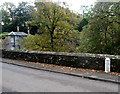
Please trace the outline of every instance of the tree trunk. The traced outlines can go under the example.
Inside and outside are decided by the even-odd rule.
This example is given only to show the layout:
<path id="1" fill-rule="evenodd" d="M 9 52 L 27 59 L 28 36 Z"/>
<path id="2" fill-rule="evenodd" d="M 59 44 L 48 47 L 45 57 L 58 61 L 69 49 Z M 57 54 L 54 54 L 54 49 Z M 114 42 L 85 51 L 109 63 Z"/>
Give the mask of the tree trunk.
<path id="1" fill-rule="evenodd" d="M 52 31 L 50 32 L 51 40 L 51 48 L 53 52 L 54 50 L 53 40 L 53 36 L 54 32 Z"/>
<path id="2" fill-rule="evenodd" d="M 54 43 L 53 39 L 55 39 L 53 37 L 56 25 L 55 27 L 53 23 L 53 27 L 50 33 L 51 39 L 51 48 L 53 52 L 54 50 Z"/>

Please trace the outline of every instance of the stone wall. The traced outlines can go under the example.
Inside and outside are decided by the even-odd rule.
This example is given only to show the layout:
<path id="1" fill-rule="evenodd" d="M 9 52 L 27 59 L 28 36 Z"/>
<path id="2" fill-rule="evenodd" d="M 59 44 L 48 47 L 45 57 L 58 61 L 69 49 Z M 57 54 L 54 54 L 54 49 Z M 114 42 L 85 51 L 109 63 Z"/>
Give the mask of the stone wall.
<path id="1" fill-rule="evenodd" d="M 104 70 L 105 66 L 105 58 L 108 57 L 111 59 L 111 71 L 116 72 L 120 72 L 120 56 L 118 55 L 112 55 L 100 54 L 96 54 L 80 53 L 75 53 L 59 52 L 53 52 L 37 51 L 13 51 L 2 50 L 2 57 L 5 58 L 15 59 L 19 60 L 23 60 L 35 62 L 39 62 L 43 63 L 54 64 L 64 66 L 66 66 L 78 68 L 93 69 L 100 70 Z"/>

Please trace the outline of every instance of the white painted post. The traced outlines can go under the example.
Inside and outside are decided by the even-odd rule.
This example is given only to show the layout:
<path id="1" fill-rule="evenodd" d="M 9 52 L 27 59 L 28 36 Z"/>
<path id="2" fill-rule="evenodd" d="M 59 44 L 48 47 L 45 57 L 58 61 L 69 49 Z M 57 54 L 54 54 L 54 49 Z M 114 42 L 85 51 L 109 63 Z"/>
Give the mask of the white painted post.
<path id="1" fill-rule="evenodd" d="M 17 32 L 19 32 L 19 26 L 17 26 Z"/>
<path id="2" fill-rule="evenodd" d="M 110 72 L 110 62 L 111 64 L 110 58 L 105 58 L 105 72 Z"/>
<path id="3" fill-rule="evenodd" d="M 28 25 L 28 34 L 30 34 L 30 29 Z"/>

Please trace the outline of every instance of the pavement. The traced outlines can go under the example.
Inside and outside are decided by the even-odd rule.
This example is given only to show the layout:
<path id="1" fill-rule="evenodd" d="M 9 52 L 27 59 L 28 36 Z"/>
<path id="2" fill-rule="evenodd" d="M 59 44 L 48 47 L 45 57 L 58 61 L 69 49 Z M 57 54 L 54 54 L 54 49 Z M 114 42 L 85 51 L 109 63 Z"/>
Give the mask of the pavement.
<path id="1" fill-rule="evenodd" d="M 74 76 L 85 78 L 89 79 L 102 81 L 115 83 L 120 84 L 120 77 L 119 79 L 120 76 L 119 75 L 115 75 L 103 72 L 99 72 L 85 71 L 81 71 L 73 70 L 69 71 L 64 69 L 57 68 L 48 66 L 43 66 L 33 63 L 28 63 L 24 61 L 16 60 L 9 59 L 3 58 L 1 58 L 0 61 L 3 63 L 11 64 L 19 66 L 26 67 L 34 69 L 47 71 L 51 72 L 64 74 Z"/>
<path id="2" fill-rule="evenodd" d="M 54 94 L 55 92 L 55 94 L 59 92 L 63 92 L 64 94 L 68 93 L 77 94 L 118 94 L 119 90 L 119 85 L 115 83 L 99 81 L 97 80 L 92 80 L 79 77 L 67 75 L 65 74 L 56 73 L 47 71 L 39 70 L 25 67 L 19 66 L 14 65 L 0 62 L 1 65 L 2 63 L 2 67 L 0 67 L 1 70 L 2 68 L 2 92 L 5 92 L 1 94 L 24 94 L 24 92 L 28 94 L 30 93 L 34 94 L 35 93 L 39 94 L 40 92 L 44 92 L 41 94 L 50 94 L 48 93 Z"/>

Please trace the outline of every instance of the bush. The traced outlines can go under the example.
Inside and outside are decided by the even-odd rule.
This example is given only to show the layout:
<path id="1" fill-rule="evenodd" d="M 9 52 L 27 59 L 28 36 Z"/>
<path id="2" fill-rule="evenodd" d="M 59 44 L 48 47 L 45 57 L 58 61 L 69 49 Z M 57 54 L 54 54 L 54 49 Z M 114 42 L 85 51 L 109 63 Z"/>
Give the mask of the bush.
<path id="1" fill-rule="evenodd" d="M 78 48 L 79 40 L 79 32 L 77 31 L 71 31 L 67 32 L 63 32 L 65 33 L 61 32 L 56 32 L 54 33 L 53 42 L 53 47 L 54 49 L 51 48 L 51 38 L 49 34 L 47 32 L 39 35 L 32 35 L 28 36 L 25 38 L 24 38 L 22 43 L 24 47 L 28 50 L 41 51 L 52 51 L 54 50 L 56 52 L 78 52 L 79 49 L 76 48 Z"/>
<path id="2" fill-rule="evenodd" d="M 4 32 L 0 34 L 0 39 L 5 38 L 5 37 L 8 33 L 9 32 Z"/>

